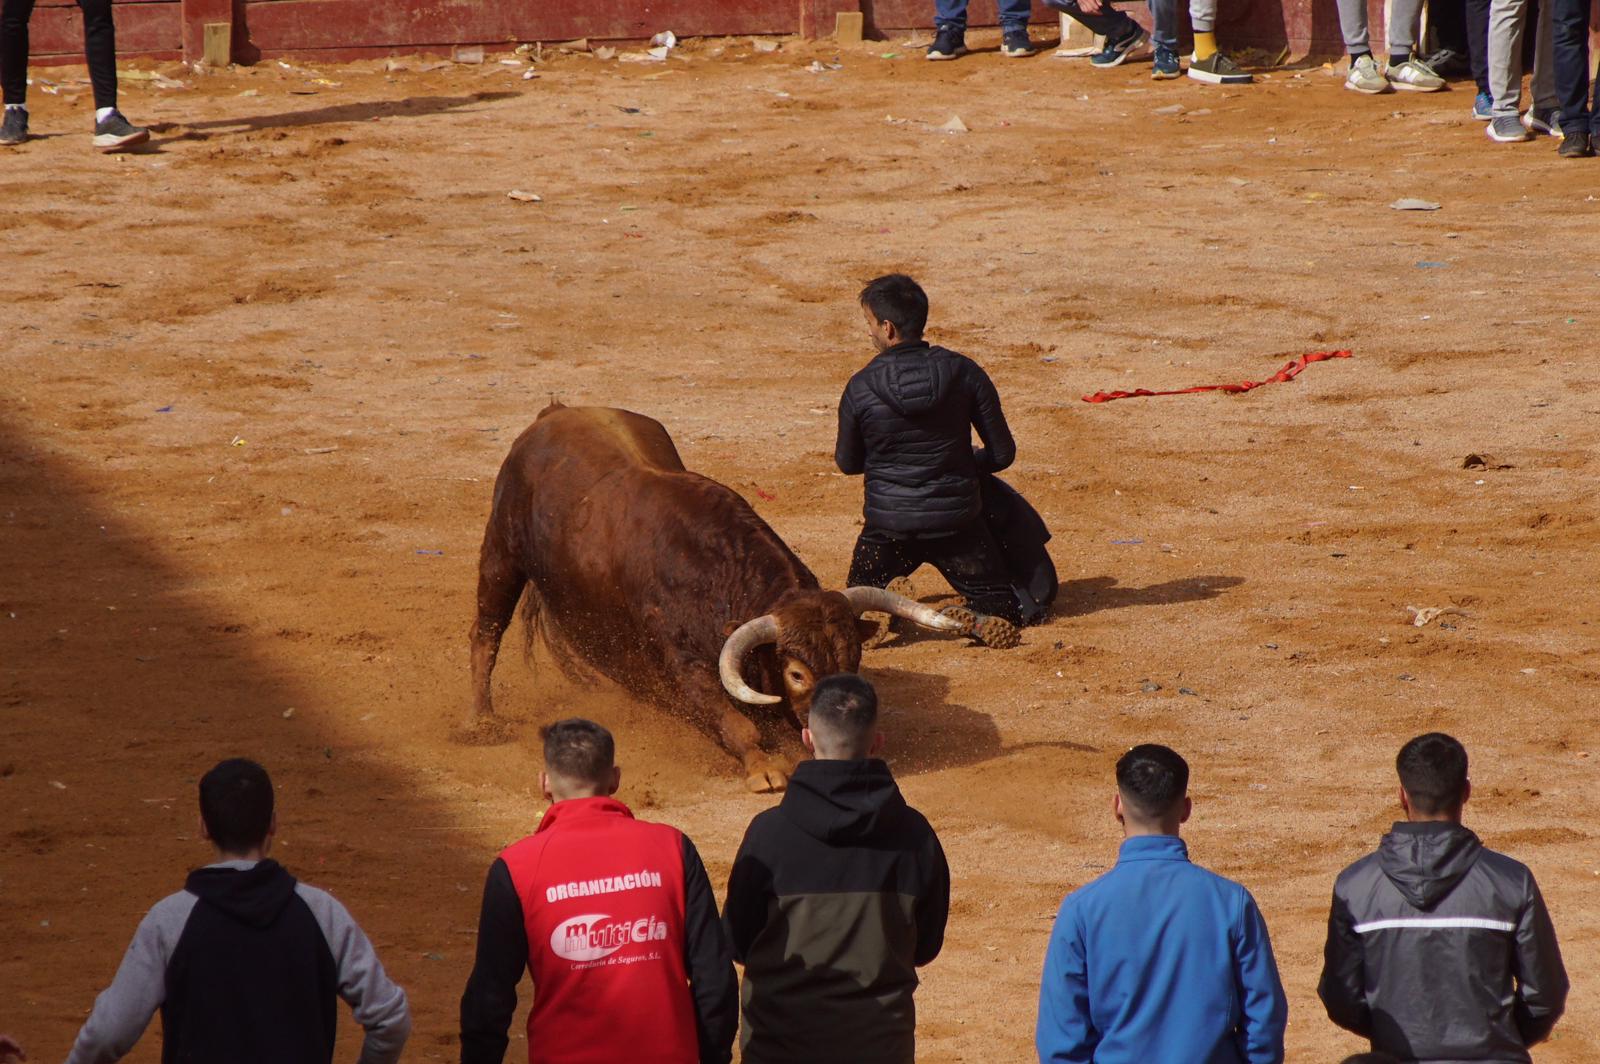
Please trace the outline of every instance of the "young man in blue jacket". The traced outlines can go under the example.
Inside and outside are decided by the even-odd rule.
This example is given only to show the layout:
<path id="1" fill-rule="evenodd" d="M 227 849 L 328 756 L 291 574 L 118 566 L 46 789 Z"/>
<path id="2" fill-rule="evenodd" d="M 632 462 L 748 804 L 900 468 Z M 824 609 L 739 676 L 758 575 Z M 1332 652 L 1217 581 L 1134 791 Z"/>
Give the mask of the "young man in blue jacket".
<path id="1" fill-rule="evenodd" d="M 1051 934 L 1042 979 L 1036 1041 L 1043 1064 L 1150 1064 L 1157 1061 L 1186 1061 L 1195 1064 L 1281 1064 L 1288 1006 L 1274 960 L 1266 925 L 1247 889 L 1190 863 L 1179 830 L 1193 809 L 1186 793 L 1189 769 L 1183 758 L 1166 746 L 1136 745 L 1117 763 L 1114 813 L 1126 834 L 1115 868 L 1064 898 Z"/>

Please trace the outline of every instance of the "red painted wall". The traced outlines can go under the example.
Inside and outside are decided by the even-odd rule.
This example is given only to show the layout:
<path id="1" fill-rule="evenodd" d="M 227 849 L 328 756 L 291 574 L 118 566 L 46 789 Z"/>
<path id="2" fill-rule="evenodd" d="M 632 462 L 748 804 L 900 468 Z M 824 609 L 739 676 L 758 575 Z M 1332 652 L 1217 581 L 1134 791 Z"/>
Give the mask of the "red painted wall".
<path id="1" fill-rule="evenodd" d="M 204 22 L 232 21 L 235 60 L 251 63 L 265 55 L 300 53 L 327 59 L 424 50 L 443 51 L 456 44 L 494 44 L 512 41 L 591 39 L 640 39 L 669 28 L 682 37 L 757 34 L 830 34 L 837 11 L 862 11 L 870 35 L 931 26 L 934 0 L 116 0 L 119 53 L 130 56 L 199 58 Z M 1225 48 L 1288 49 L 1291 55 L 1342 53 L 1335 0 L 1220 0 L 1219 36 Z M 81 60 L 81 20 L 74 0 L 39 0 L 32 23 L 32 52 L 40 59 Z M 968 15 L 974 26 L 995 24 L 995 0 L 972 0 Z M 1382 0 L 1369 0 L 1374 51 L 1383 50 Z M 1052 25 L 1056 13 L 1035 0 L 1034 21 Z M 1143 3 L 1130 8 L 1141 15 Z"/>

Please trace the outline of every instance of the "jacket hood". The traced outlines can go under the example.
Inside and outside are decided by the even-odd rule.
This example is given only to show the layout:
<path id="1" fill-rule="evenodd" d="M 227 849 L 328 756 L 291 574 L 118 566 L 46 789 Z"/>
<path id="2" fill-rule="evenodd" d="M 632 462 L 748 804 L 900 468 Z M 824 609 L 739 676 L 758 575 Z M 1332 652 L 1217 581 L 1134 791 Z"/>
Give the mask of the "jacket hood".
<path id="1" fill-rule="evenodd" d="M 252 927 L 264 928 L 273 924 L 295 895 L 296 879 L 274 860 L 263 860 L 247 867 L 235 862 L 205 867 L 191 872 L 185 884 L 185 890 L 238 921 Z"/>
<path id="2" fill-rule="evenodd" d="M 781 812 L 807 834 L 829 844 L 859 843 L 894 823 L 907 807 L 885 762 L 877 758 L 853 761 L 819 760 L 800 762 L 792 776 L 780 805 Z"/>
<path id="3" fill-rule="evenodd" d="M 1378 853 L 1381 870 L 1412 906 L 1422 910 L 1429 910 L 1450 893 L 1474 865 L 1483 848 L 1480 839 L 1470 830 L 1457 824 L 1430 822 L 1423 823 L 1397 822 L 1380 843 Z"/>
<path id="4" fill-rule="evenodd" d="M 934 356 L 950 354 L 945 349 L 931 346 L 923 340 L 905 342 L 886 349 L 873 360 L 875 371 L 870 377 L 869 386 L 880 399 L 903 416 L 915 416 L 929 412 L 941 404 L 954 385 L 958 366 L 957 360 Z"/>

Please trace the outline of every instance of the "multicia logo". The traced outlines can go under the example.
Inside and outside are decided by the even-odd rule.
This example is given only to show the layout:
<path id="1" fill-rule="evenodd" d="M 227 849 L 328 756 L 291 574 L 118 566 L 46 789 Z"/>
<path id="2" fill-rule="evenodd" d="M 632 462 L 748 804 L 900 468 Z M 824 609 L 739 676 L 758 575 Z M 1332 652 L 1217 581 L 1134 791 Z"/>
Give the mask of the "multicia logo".
<path id="1" fill-rule="evenodd" d="M 607 914 L 587 914 L 569 918 L 557 926 L 550 936 L 550 947 L 557 956 L 567 960 L 579 962 L 599 960 L 630 944 L 665 941 L 669 934 L 668 925 L 654 916 L 635 919 L 617 919 Z"/>

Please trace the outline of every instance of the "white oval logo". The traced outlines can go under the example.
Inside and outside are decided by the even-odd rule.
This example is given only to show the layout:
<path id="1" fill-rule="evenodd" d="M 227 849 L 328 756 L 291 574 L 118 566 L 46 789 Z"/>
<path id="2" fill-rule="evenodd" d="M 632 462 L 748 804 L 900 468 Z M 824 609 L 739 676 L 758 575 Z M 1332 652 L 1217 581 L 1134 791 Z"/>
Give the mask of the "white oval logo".
<path id="1" fill-rule="evenodd" d="M 606 914 L 586 914 L 569 918 L 556 927 L 550 938 L 550 947 L 557 956 L 573 961 L 591 961 L 604 958 L 620 949 L 627 941 L 618 931 L 612 917 Z"/>

